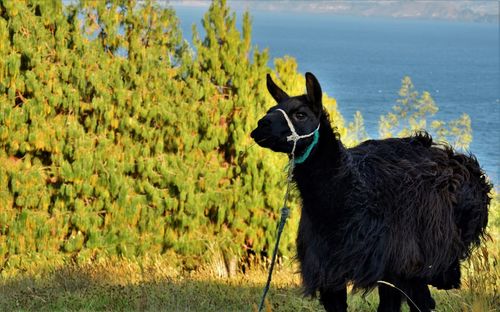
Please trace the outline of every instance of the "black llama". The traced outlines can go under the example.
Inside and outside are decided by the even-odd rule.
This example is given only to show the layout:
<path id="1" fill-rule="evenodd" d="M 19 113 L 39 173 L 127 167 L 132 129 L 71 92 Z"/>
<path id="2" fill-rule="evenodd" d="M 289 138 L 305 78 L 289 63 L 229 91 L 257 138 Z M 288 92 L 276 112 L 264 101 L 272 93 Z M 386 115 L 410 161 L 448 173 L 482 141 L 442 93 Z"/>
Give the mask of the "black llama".
<path id="1" fill-rule="evenodd" d="M 331 125 L 327 114 L 322 105 L 322 91 L 317 79 L 310 73 L 306 73 L 306 95 L 290 97 L 267 76 L 267 89 L 277 102 L 258 123 L 251 136 L 260 146 L 291 155 L 292 150 L 297 160 L 292 175 L 302 199 L 302 210 L 297 241 L 297 256 L 299 260 L 305 295 L 315 296 L 319 290 L 321 303 L 327 311 L 347 311 L 346 284 L 351 283 L 355 289 L 370 290 L 377 286 L 380 300 L 378 311 L 400 311 L 402 301 L 407 299 L 411 311 L 430 311 L 436 307 L 427 285 L 432 285 L 440 289 L 451 289 L 460 287 L 460 262 L 469 256 L 473 247 L 479 244 L 487 224 L 490 186 L 475 157 L 454 152 L 450 146 L 435 144 L 427 133 L 422 132 L 410 137 L 367 141 L 353 148 L 346 148 Z"/>

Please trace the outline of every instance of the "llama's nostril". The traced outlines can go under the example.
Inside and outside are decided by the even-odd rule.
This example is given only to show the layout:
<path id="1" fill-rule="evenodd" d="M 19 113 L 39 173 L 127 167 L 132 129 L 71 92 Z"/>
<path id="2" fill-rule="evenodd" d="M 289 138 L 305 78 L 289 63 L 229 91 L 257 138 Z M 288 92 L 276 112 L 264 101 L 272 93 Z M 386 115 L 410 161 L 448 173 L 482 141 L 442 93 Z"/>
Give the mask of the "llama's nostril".
<path id="1" fill-rule="evenodd" d="M 250 134 L 250 136 L 253 140 L 254 139 L 257 137 L 256 130 L 255 128 Z"/>

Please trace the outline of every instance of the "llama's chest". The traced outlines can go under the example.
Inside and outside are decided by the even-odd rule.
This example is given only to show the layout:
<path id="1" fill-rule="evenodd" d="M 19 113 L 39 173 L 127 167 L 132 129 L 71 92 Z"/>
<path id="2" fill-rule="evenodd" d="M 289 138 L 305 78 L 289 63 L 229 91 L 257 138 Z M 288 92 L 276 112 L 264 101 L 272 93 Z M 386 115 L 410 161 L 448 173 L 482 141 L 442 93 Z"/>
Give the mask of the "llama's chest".
<path id="1" fill-rule="evenodd" d="M 323 285 L 327 284 L 327 279 L 332 276 L 329 272 L 335 260 L 335 251 L 339 246 L 334 242 L 339 242 L 337 235 L 337 231 L 334 230 L 334 224 L 328 232 L 328 225 L 322 225 L 323 229 L 319 229 L 310 216 L 303 212 L 300 222 L 297 240 L 297 257 L 300 263 L 302 276 L 306 292 L 311 294 Z"/>
<path id="2" fill-rule="evenodd" d="M 367 216 L 361 217 L 358 213 L 354 215 L 344 215 L 340 213 L 334 218 L 311 215 L 303 210 L 300 221 L 297 242 L 297 256 L 300 263 L 302 276 L 306 292 L 311 294 L 322 287 L 340 287 L 350 280 L 361 280 L 356 274 L 366 263 L 379 262 L 382 258 L 379 252 L 384 249 L 384 237 L 383 223 L 374 222 Z M 368 284 L 380 276 L 369 276 L 370 280 L 364 284 Z M 368 220 L 369 226 L 363 226 L 362 220 Z M 376 270 L 377 275 L 382 271 Z"/>

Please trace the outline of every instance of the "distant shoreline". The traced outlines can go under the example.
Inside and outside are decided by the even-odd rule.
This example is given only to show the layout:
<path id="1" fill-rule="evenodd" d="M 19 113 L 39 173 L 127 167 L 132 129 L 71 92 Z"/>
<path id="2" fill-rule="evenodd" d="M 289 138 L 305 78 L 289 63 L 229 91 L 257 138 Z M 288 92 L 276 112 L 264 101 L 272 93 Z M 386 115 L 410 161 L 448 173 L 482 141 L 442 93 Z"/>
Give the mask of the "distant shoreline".
<path id="1" fill-rule="evenodd" d="M 303 12 L 321 14 L 328 14 L 340 16 L 355 16 L 421 20 L 439 20 L 463 22 L 486 23 L 499 23 L 500 2 L 496 1 L 299 1 L 289 0 L 287 1 L 228 1 L 230 7 L 234 10 L 258 10 L 288 12 Z M 177 0 L 165 2 L 173 6 L 198 7 L 208 7 L 211 2 L 202 0 Z"/>

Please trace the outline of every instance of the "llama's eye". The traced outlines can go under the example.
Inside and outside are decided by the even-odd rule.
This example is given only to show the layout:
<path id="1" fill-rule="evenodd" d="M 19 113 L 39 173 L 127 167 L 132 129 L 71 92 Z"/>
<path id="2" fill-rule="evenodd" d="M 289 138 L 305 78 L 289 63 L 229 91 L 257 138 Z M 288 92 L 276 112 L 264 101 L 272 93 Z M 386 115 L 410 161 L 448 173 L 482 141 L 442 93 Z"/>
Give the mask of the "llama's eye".
<path id="1" fill-rule="evenodd" d="M 300 112 L 296 112 L 294 115 L 295 118 L 300 121 L 305 120 L 307 116 L 305 113 Z"/>

